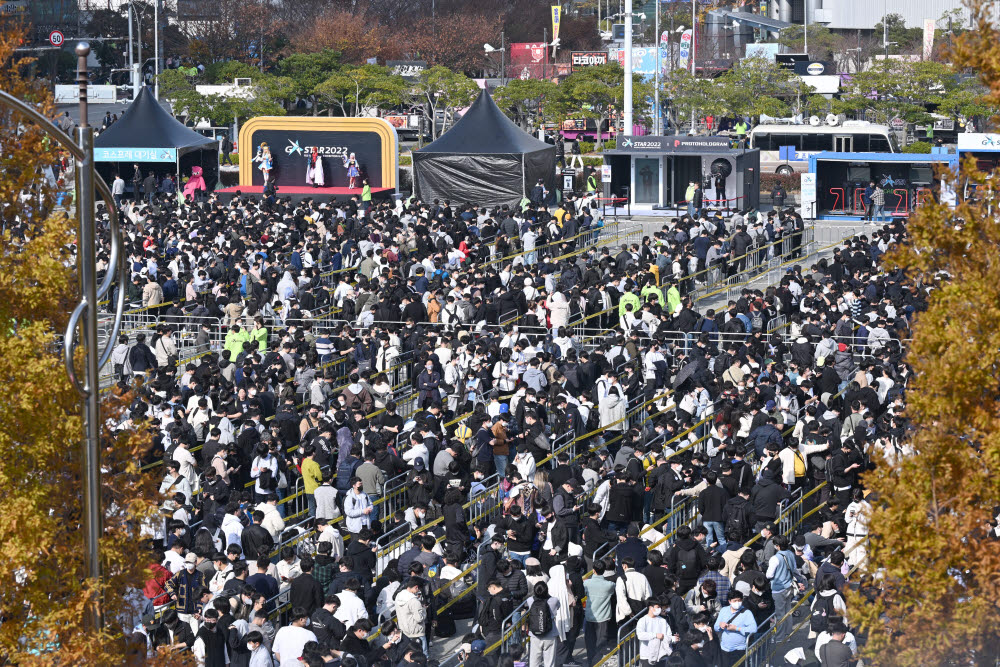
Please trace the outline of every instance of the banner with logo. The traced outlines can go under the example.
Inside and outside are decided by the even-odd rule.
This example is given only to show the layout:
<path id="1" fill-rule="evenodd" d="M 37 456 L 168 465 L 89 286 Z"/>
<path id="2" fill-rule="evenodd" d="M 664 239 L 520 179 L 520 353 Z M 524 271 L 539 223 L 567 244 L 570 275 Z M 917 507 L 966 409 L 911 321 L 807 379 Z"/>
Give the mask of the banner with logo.
<path id="1" fill-rule="evenodd" d="M 632 48 L 632 69 L 634 74 L 638 74 L 645 79 L 652 79 L 655 75 L 656 69 L 660 60 L 657 48 Z M 613 48 L 609 50 L 611 59 L 617 61 L 623 68 L 625 60 L 625 49 Z"/>
<path id="2" fill-rule="evenodd" d="M 680 41 L 678 67 L 680 69 L 689 69 L 691 53 L 693 46 L 693 29 L 687 29 L 681 34 Z"/>
<path id="3" fill-rule="evenodd" d="M 548 51 L 545 43 L 511 43 L 509 77 L 523 79 L 542 79 L 551 73 L 548 64 Z"/>
<path id="4" fill-rule="evenodd" d="M 552 30 L 553 42 L 557 39 L 559 35 L 560 22 L 561 16 L 561 5 L 551 5 L 552 21 Z"/>
<path id="5" fill-rule="evenodd" d="M 411 61 L 399 60 L 391 60 L 386 62 L 386 65 L 394 75 L 402 76 L 406 81 L 411 82 L 416 81 L 427 66 L 427 62 L 420 60 Z"/>
<path id="6" fill-rule="evenodd" d="M 603 51 L 574 51 L 571 55 L 572 70 L 575 71 L 587 67 L 608 64 L 608 53 Z"/>
<path id="7" fill-rule="evenodd" d="M 933 19 L 924 19 L 923 28 L 923 59 L 926 61 L 931 59 L 935 35 L 935 31 L 936 21 Z"/>

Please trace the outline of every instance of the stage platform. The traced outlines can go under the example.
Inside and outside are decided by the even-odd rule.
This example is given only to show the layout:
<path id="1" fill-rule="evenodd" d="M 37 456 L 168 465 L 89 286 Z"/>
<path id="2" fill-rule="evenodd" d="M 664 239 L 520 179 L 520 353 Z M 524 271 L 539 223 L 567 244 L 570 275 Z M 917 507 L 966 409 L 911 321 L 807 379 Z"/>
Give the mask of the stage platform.
<path id="1" fill-rule="evenodd" d="M 329 187 L 314 188 L 310 186 L 286 186 L 278 185 L 277 190 L 277 197 L 282 198 L 289 197 L 296 202 L 309 198 L 319 202 L 348 201 L 351 197 L 356 195 L 360 198 L 362 192 L 361 188 Z M 234 186 L 215 191 L 226 204 L 239 192 L 243 195 L 252 195 L 257 198 L 263 196 L 263 186 Z M 371 190 L 373 200 L 391 199 L 394 192 L 393 188 L 373 188 Z"/>

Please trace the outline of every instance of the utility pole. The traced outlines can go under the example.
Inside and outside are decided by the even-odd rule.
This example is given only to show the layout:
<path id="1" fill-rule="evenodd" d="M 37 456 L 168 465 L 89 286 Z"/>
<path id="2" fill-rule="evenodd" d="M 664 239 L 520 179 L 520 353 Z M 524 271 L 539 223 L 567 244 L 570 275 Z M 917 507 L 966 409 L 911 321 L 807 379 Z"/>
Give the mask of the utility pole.
<path id="1" fill-rule="evenodd" d="M 884 57 L 887 62 L 888 59 L 888 39 L 887 12 L 886 4 L 885 0 L 884 0 L 883 7 L 883 35 Z"/>
<path id="2" fill-rule="evenodd" d="M 692 29 L 690 52 L 691 74 L 694 78 L 696 70 L 696 65 L 695 61 L 696 57 L 697 30 L 696 13 L 696 7 L 695 0 L 692 0 Z M 692 105 L 691 114 L 691 133 L 693 136 L 696 132 L 696 123 L 694 107 Z"/>
<path id="3" fill-rule="evenodd" d="M 804 5 L 804 52 L 808 57 L 808 1 Z"/>
<path id="4" fill-rule="evenodd" d="M 128 67 L 132 85 L 134 100 L 137 94 L 136 83 L 134 59 L 133 32 L 133 7 L 130 1 L 127 8 L 128 18 L 128 37 L 129 41 L 128 52 Z"/>
<path id="5" fill-rule="evenodd" d="M 505 44 L 505 34 L 503 30 L 501 32 L 501 85 L 506 85 L 505 76 L 505 53 L 506 49 Z"/>
<path id="6" fill-rule="evenodd" d="M 628 4 L 625 8 L 625 34 L 624 79 L 624 123 L 623 134 L 630 137 L 633 133 L 632 76 L 633 67 L 632 58 L 632 17 L 631 0 L 628 0 Z"/>
<path id="7" fill-rule="evenodd" d="M 655 111 L 654 128 L 654 135 L 661 135 L 660 127 L 661 123 L 660 116 L 660 78 L 662 62 L 661 53 L 660 22 L 660 0 L 656 0 L 655 7 L 654 43 L 656 56 L 654 83 L 655 81 L 654 98 L 654 107 Z"/>

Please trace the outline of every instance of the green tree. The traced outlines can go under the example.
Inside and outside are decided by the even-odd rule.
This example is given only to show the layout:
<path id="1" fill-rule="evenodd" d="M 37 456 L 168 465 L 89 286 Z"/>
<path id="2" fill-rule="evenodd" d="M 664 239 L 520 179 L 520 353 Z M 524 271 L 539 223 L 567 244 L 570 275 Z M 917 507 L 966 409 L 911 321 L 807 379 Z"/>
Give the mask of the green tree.
<path id="1" fill-rule="evenodd" d="M 343 115 L 361 116 L 366 108 L 386 108 L 399 105 L 404 101 L 408 87 L 402 77 L 394 75 L 385 67 L 374 65 L 365 65 L 358 67 L 345 67 L 314 87 L 313 91 L 319 100 L 326 103 L 331 114 L 334 106 L 338 107 Z M 348 113 L 349 108 L 353 110 L 353 114 Z"/>
<path id="2" fill-rule="evenodd" d="M 281 60 L 278 64 L 278 70 L 293 82 L 295 94 L 300 98 L 308 99 L 312 107 L 312 112 L 315 117 L 319 111 L 315 90 L 317 86 L 328 78 L 331 72 L 336 71 L 340 65 L 340 53 L 329 48 L 315 53 L 296 53 Z"/>
<path id="3" fill-rule="evenodd" d="M 837 36 L 827 27 L 812 23 L 808 28 L 808 49 L 810 57 L 814 60 L 831 61 L 836 50 L 838 42 Z M 804 39 L 804 27 L 799 24 L 795 24 L 782 30 L 779 35 L 778 43 L 789 51 L 795 53 L 801 53 L 805 51 L 806 43 Z"/>
<path id="4" fill-rule="evenodd" d="M 721 114 L 725 109 L 724 104 L 717 94 L 717 83 L 713 80 L 695 78 L 687 69 L 674 69 L 661 80 L 661 101 L 666 103 L 669 122 L 675 127 L 681 127 L 692 112 L 699 117 L 711 114 Z"/>
<path id="5" fill-rule="evenodd" d="M 716 92 L 725 105 L 727 113 L 757 117 L 763 114 L 770 116 L 783 116 L 788 114 L 789 106 L 785 101 L 795 95 L 798 78 L 790 71 L 762 57 L 753 57 L 742 60 L 715 81 L 717 87 Z"/>
<path id="6" fill-rule="evenodd" d="M 625 101 L 624 78 L 624 71 L 617 62 L 584 68 L 568 76 L 559 86 L 558 108 L 561 117 L 585 118 L 594 120 L 598 127 L 609 121 L 613 109 L 622 109 Z M 635 118 L 640 120 L 649 110 L 653 91 L 651 85 L 643 81 L 639 74 L 633 74 L 632 101 Z M 597 145 L 599 149 L 602 142 L 599 134 Z"/>
<path id="7" fill-rule="evenodd" d="M 526 130 L 533 126 L 537 126 L 549 113 L 549 104 L 556 96 L 558 89 L 557 84 L 547 80 L 525 79 L 513 79 L 503 86 L 495 90 L 493 97 L 499 107 L 521 127 Z"/>
<path id="8" fill-rule="evenodd" d="M 925 106 L 942 93 L 950 83 L 950 79 L 944 76 L 937 63 L 911 63 L 898 60 L 878 60 L 865 71 L 854 74 L 849 82 L 841 87 L 841 99 L 833 101 L 833 108 L 836 113 L 846 113 L 858 116 L 871 115 L 879 123 L 886 124 L 895 117 L 900 117 L 909 122 L 928 122 L 931 118 Z"/>
<path id="9" fill-rule="evenodd" d="M 463 74 L 454 72 L 440 64 L 422 71 L 412 90 L 416 102 L 423 105 L 425 116 L 429 121 L 434 139 L 438 136 L 436 119 L 438 111 L 442 111 L 444 115 L 442 130 L 449 126 L 455 110 L 469 105 L 475 98 L 479 91 L 475 83 Z"/>
<path id="10" fill-rule="evenodd" d="M 282 103 L 295 95 L 290 79 L 262 74 L 257 70 L 251 87 L 243 91 L 236 91 L 231 95 L 204 95 L 198 92 L 192 81 L 177 70 L 166 70 L 159 75 L 161 94 L 172 101 L 176 114 L 185 114 L 190 118 L 207 120 L 216 125 L 225 125 L 261 115 L 285 115 L 286 111 Z"/>
<path id="11" fill-rule="evenodd" d="M 885 32 L 885 25 L 888 25 L 888 41 L 891 43 L 888 48 L 888 54 L 913 53 L 921 48 L 923 31 L 922 27 L 907 28 L 901 15 L 893 13 L 885 16 L 883 20 L 875 24 L 873 33 L 879 41 L 880 46 Z"/>

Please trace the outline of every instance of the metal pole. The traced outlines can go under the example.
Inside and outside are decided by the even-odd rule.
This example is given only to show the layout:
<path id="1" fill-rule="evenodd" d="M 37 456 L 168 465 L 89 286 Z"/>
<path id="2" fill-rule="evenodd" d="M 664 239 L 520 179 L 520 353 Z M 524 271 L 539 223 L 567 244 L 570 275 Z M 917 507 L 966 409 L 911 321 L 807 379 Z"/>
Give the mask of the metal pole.
<path id="1" fill-rule="evenodd" d="M 159 93 L 159 84 L 158 77 L 160 72 L 159 29 L 159 10 L 160 0 L 154 0 L 154 89 L 154 96 L 158 101 Z"/>
<path id="2" fill-rule="evenodd" d="M 696 56 L 696 52 L 695 47 L 697 38 L 696 9 L 695 0 L 692 0 L 692 29 L 690 52 L 691 74 L 693 78 L 695 76 L 696 68 L 695 60 Z M 692 104 L 691 115 L 691 133 L 693 136 L 696 132 L 695 110 Z"/>
<path id="3" fill-rule="evenodd" d="M 127 9 L 128 17 L 128 25 L 129 47 L 128 58 L 129 74 L 133 91 L 133 100 L 137 93 L 136 88 L 134 59 L 133 30 L 133 7 L 130 1 Z"/>
<path id="4" fill-rule="evenodd" d="M 140 13 L 136 11 L 137 47 L 137 71 L 136 76 L 137 86 L 135 90 L 136 97 L 139 91 L 144 84 L 142 73 L 143 69 L 142 50 L 141 17 Z"/>
<path id="5" fill-rule="evenodd" d="M 808 0 L 804 4 L 804 52 L 808 57 Z"/>
<path id="6" fill-rule="evenodd" d="M 632 13 L 631 0 L 625 10 L 625 46 L 624 69 L 624 123 L 623 132 L 624 136 L 633 136 L 633 112 L 632 93 L 633 81 L 632 73 L 633 69 L 632 56 Z"/>
<path id="7" fill-rule="evenodd" d="M 79 245 L 80 293 L 87 306 L 87 316 L 81 324 L 86 355 L 86 364 L 84 412 L 85 436 L 82 461 L 83 466 L 84 496 L 83 520 L 85 551 L 85 567 L 87 576 L 99 585 L 101 578 L 99 543 L 101 532 L 100 491 L 100 450 L 99 445 L 101 429 L 99 397 L 99 367 L 97 295 L 95 203 L 95 179 L 93 146 L 94 134 L 88 122 L 87 86 L 88 82 L 87 63 L 90 47 L 88 43 L 82 41 L 77 46 L 80 125 L 77 130 L 79 146 L 83 153 L 83 159 L 76 162 L 77 178 L 77 211 L 79 226 Z M 103 626 L 100 595 L 92 600 L 86 611 L 86 622 L 95 632 Z"/>
<path id="8" fill-rule="evenodd" d="M 655 4 L 655 17 L 654 42 L 656 57 L 654 83 L 655 87 L 654 92 L 654 107 L 655 111 L 654 128 L 654 134 L 658 136 L 661 134 L 660 90 L 660 77 L 662 62 L 661 53 L 660 22 L 660 0 L 657 0 Z"/>
<path id="9" fill-rule="evenodd" d="M 887 62 L 888 59 L 888 36 L 887 17 L 887 13 L 886 3 L 884 0 L 883 7 L 883 37 L 884 53 L 884 57 Z"/>

